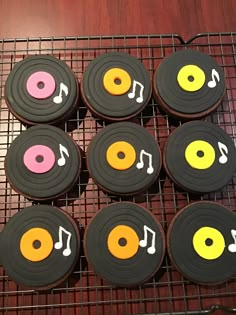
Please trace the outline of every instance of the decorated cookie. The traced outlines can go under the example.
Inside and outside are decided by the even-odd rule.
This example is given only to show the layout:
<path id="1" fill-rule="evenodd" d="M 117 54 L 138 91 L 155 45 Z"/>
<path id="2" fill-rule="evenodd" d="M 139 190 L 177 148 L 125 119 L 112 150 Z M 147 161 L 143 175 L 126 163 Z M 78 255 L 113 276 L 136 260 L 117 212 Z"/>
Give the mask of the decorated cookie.
<path id="1" fill-rule="evenodd" d="M 7 275 L 17 283 L 25 287 L 32 288 L 38 290 L 47 290 L 60 284 L 66 280 L 73 270 L 79 258 L 80 244 L 80 237 L 78 228 L 76 222 L 65 212 L 57 208 L 47 205 L 39 205 L 26 208 L 20 211 L 11 218 L 5 226 L 0 236 L 0 262 L 5 269 Z"/>
<path id="2" fill-rule="evenodd" d="M 133 203 L 115 203 L 105 208 L 104 208 L 97 213 L 87 227 L 85 232 L 84 249 L 88 260 L 96 273 L 109 282 L 116 285 L 128 287 L 137 285 L 146 281 L 154 275 L 160 267 L 162 262 L 165 250 L 165 242 L 163 229 L 160 224 L 152 214 L 145 209 Z"/>
<path id="3" fill-rule="evenodd" d="M 223 71 L 212 57 L 201 52 L 192 50 L 183 50 L 174 53 L 167 57 L 163 61 L 154 73 L 153 84 L 153 88 L 154 96 L 157 102 L 162 108 L 166 112 L 170 115 L 178 119 L 188 120 L 201 118 L 209 114 L 215 110 L 222 101 L 226 89 L 224 75 Z"/>
<path id="4" fill-rule="evenodd" d="M 117 195 L 134 195 L 143 192 L 151 186 L 157 178 L 159 174 L 161 166 L 161 157 L 159 147 L 155 140 L 146 129 L 136 124 L 128 122 L 121 122 L 107 126 L 94 137 L 89 145 L 87 153 L 87 164 L 91 176 L 97 185 L 107 192 Z"/>
<path id="5" fill-rule="evenodd" d="M 236 170 L 236 151 L 235 146 L 232 140 L 221 128 L 214 124 L 201 121 L 192 121 L 184 124 L 176 129 L 169 137 L 165 146 L 163 162 L 167 173 L 176 185 L 187 191 L 194 193 L 206 193 L 216 191 L 224 187 L 233 177 Z"/>
<path id="6" fill-rule="evenodd" d="M 174 218 L 169 227 L 167 237 L 167 244 L 169 255 L 173 263 L 183 276 L 194 282 L 202 284 L 216 284 L 224 282 L 228 280 L 236 274 L 235 266 L 236 264 L 236 215 L 224 206 L 211 202 L 207 202 L 203 201 L 194 203 L 189 205 L 180 211 Z"/>
<path id="7" fill-rule="evenodd" d="M 66 63 L 52 56 L 42 55 L 28 57 L 16 64 L 10 73 L 7 79 L 5 89 L 5 96 L 8 107 L 12 114 L 18 118 L 22 122 L 29 125 L 42 124 L 57 124 L 67 120 L 75 110 L 78 104 L 79 90 L 78 82 L 72 70 L 68 67 Z"/>
<path id="8" fill-rule="evenodd" d="M 92 112 L 95 115 L 102 119 L 113 121 L 118 121 L 130 119 L 140 113 L 147 104 L 151 96 L 151 86 L 148 72 L 140 61 L 134 57 L 126 53 L 116 52 L 104 54 L 96 58 L 90 63 L 85 72 L 81 84 L 81 91 L 84 102 Z"/>
<path id="9" fill-rule="evenodd" d="M 81 153 L 79 148 L 75 142 L 62 130 L 53 126 L 45 125 L 38 125 L 30 128 L 20 134 L 12 143 L 7 153 L 5 160 L 5 170 L 6 176 L 13 189 L 30 199 L 37 200 L 49 200 L 54 199 L 66 192 L 70 190 L 77 181 L 80 174 L 81 166 Z"/>

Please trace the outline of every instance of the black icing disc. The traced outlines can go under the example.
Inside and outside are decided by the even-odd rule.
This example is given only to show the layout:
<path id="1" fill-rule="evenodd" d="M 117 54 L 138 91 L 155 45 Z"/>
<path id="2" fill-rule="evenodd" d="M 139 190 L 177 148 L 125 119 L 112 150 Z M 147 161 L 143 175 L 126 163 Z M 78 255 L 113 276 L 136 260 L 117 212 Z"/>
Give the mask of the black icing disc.
<path id="1" fill-rule="evenodd" d="M 121 122 L 107 126 L 93 138 L 89 145 L 87 155 L 87 162 L 89 171 L 91 176 L 97 184 L 105 191 L 118 195 L 131 195 L 140 193 L 147 189 L 157 178 L 159 174 L 161 166 L 161 157 L 159 147 L 155 140 L 146 129 L 136 124 L 128 122 Z"/>
<path id="2" fill-rule="evenodd" d="M 52 56 L 40 55 L 28 57 L 17 63 L 7 78 L 5 89 L 5 95 L 6 101 L 10 110 L 18 119 L 24 123 L 32 125 L 45 123 L 46 124 L 56 124 L 66 120 L 75 110 L 78 102 L 79 92 L 78 82 L 72 70 L 68 67 L 66 63 Z"/>
<path id="3" fill-rule="evenodd" d="M 213 58 L 208 55 L 198 51 L 190 50 L 184 50 L 176 52 L 165 58 L 155 72 L 153 83 L 154 96 L 159 105 L 169 114 L 179 119 L 194 119 L 203 117 L 209 114 L 216 109 L 222 100 L 225 93 L 226 88 L 223 70 L 219 66 Z"/>
<path id="4" fill-rule="evenodd" d="M 230 137 L 221 128 L 214 124 L 201 121 L 192 121 L 184 124 L 176 129 L 169 137 L 165 146 L 163 162 L 167 173 L 176 185 L 187 191 L 194 193 L 206 193 L 216 191 L 224 187 L 233 177 L 236 170 L 236 151 L 234 143 Z"/>
<path id="5" fill-rule="evenodd" d="M 164 232 L 160 224 L 150 212 L 143 208 L 133 203 L 115 203 L 103 209 L 97 213 L 87 227 L 85 232 L 84 247 L 87 259 L 92 266 L 96 273 L 109 282 L 119 286 L 134 286 L 146 281 L 156 273 L 162 262 L 165 250 Z"/>
<path id="6" fill-rule="evenodd" d="M 30 199 L 37 200 L 49 200 L 54 199 L 71 189 L 76 182 L 79 176 L 81 167 L 81 155 L 80 150 L 76 143 L 62 130 L 53 126 L 45 125 L 34 126 L 23 132 L 13 141 L 7 152 L 5 160 L 5 170 L 7 179 L 15 190 Z"/>
<path id="7" fill-rule="evenodd" d="M 81 84 L 81 93 L 84 101 L 89 108 L 94 114 L 102 119 L 117 121 L 122 120 L 129 119 L 135 116 L 142 111 L 147 104 L 151 96 L 151 85 L 148 73 L 143 64 L 136 58 L 126 53 L 116 52 L 104 54 L 96 58 L 90 63 L 85 72 Z"/>
<path id="8" fill-rule="evenodd" d="M 80 237 L 78 228 L 74 220 L 65 212 L 57 208 L 47 205 L 38 205 L 25 208 L 13 216 L 5 226 L 1 234 L 0 241 L 1 262 L 5 269 L 7 275 L 17 283 L 38 290 L 42 290 L 49 289 L 62 283 L 70 274 L 78 261 L 80 246 Z"/>
<path id="9" fill-rule="evenodd" d="M 167 239 L 167 246 L 170 258 L 176 267 L 183 276 L 194 282 L 204 284 L 216 284 L 224 282 L 228 280 L 236 274 L 236 218 L 235 214 L 225 207 L 216 203 L 203 201 L 190 204 L 179 212 L 172 221 L 168 230 Z"/>

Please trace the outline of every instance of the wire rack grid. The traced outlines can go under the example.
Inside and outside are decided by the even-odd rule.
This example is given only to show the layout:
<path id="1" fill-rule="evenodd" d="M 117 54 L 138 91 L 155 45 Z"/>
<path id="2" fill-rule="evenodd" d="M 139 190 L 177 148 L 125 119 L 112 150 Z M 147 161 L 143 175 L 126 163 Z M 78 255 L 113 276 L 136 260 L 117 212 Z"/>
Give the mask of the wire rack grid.
<path id="1" fill-rule="evenodd" d="M 24 207 L 31 205 L 32 203 L 12 190 L 6 179 L 4 171 L 4 159 L 8 148 L 11 143 L 25 128 L 8 110 L 4 99 L 4 88 L 6 79 L 14 64 L 29 55 L 42 54 L 52 55 L 66 62 L 74 72 L 80 81 L 83 73 L 90 61 L 100 54 L 112 51 L 121 51 L 129 53 L 140 59 L 152 77 L 154 70 L 165 57 L 176 51 L 190 48 L 204 52 L 214 57 L 217 62 L 223 68 L 226 78 L 227 90 L 224 100 L 216 112 L 205 119 L 220 125 L 236 142 L 236 33 L 210 33 L 198 35 L 186 42 L 178 35 L 149 35 L 70 37 L 14 39 L 6 39 L 0 40 L 0 232 L 12 215 Z M 48 315 L 61 314 L 77 315 L 100 314 L 113 315 L 150 314 L 175 315 L 190 314 L 207 314 L 219 310 L 224 315 L 227 311 L 236 312 L 236 277 L 218 287 L 205 287 L 191 283 L 182 277 L 171 264 L 167 256 L 162 267 L 159 277 L 154 277 L 143 285 L 133 289 L 117 288 L 100 279 L 86 263 L 86 259 L 82 254 L 79 262 L 71 277 L 61 286 L 45 293 L 40 293 L 18 287 L 5 273 L 0 266 L 0 314 Z M 99 190 L 88 175 L 88 170 L 84 169 L 78 183 L 73 190 L 52 204 L 60 207 L 72 215 L 79 223 L 82 230 L 98 210 L 114 201 L 111 197 Z M 176 189 L 172 182 L 163 174 L 150 189 L 140 196 L 129 199 L 139 203 L 147 208 L 159 219 L 165 231 L 176 212 L 193 200 L 191 196 L 185 192 Z M 60 127 L 70 134 L 85 152 L 90 141 L 98 131 L 105 127 L 105 123 L 93 117 L 81 102 L 75 115 Z M 139 115 L 138 119 L 141 125 L 145 126 L 157 141 L 162 151 L 169 134 L 181 123 L 176 122 L 160 111 L 156 102 L 152 98 L 145 110 Z M 236 177 L 224 189 L 217 193 L 200 196 L 199 200 L 212 200 L 223 204 L 236 212 Z"/>

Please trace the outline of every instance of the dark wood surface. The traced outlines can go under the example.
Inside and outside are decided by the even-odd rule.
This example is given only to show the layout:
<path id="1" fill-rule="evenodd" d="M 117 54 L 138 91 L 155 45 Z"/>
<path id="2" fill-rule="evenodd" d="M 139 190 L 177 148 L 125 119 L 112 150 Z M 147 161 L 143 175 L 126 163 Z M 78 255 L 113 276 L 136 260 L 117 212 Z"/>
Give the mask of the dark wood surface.
<path id="1" fill-rule="evenodd" d="M 236 4 L 235 0 L 43 0 L 39 1 L 25 0 L 0 0 L 0 38 L 31 37 L 45 36 L 88 35 L 131 34 L 149 34 L 172 33 L 178 33 L 186 39 L 200 32 L 209 32 L 236 31 Z"/>
<path id="2" fill-rule="evenodd" d="M 236 31 L 236 0 L 40 0 L 0 0 L 0 38 L 36 37 L 67 36 L 133 34 L 154 34 L 179 33 L 185 40 L 201 32 L 225 32 Z M 50 301 L 62 303 L 63 299 L 59 300 L 59 294 L 47 299 L 46 295 L 35 296 L 35 301 L 31 295 L 11 294 L 10 298 L 0 295 L 0 306 L 28 305 L 41 303 L 46 304 Z M 16 291 L 13 282 L 0 281 L 0 291 L 9 290 Z M 170 302 L 174 310 L 185 309 L 185 301 L 176 299 Z M 215 297 L 216 304 L 225 304 L 224 298 Z M 34 311 L 22 309 L 19 314 L 33 314 Z M 168 301 L 163 301 L 163 310 L 168 309 Z M 81 311 L 85 314 L 93 312 L 86 307 Z M 84 302 L 88 299 L 89 293 L 84 291 Z M 43 309 L 35 312 L 39 314 L 47 314 Z M 233 295 L 231 306 L 235 305 L 235 299 Z M 196 295 L 192 301 L 197 303 Z M 214 314 L 224 314 L 219 311 Z M 73 304 L 75 301 L 74 296 L 72 296 Z M 76 310 L 70 314 L 77 314 Z M 191 304 L 190 297 L 187 303 Z M 138 305 L 135 314 L 139 311 Z M 95 314 L 97 309 L 93 306 Z M 108 294 L 107 301 L 111 298 Z M 156 311 L 150 308 L 150 312 Z M 212 299 L 207 306 L 211 305 Z M 75 294 L 72 290 L 71 295 Z M 204 294 L 204 288 L 201 293 Z M 166 294 L 170 294 L 169 290 Z"/>

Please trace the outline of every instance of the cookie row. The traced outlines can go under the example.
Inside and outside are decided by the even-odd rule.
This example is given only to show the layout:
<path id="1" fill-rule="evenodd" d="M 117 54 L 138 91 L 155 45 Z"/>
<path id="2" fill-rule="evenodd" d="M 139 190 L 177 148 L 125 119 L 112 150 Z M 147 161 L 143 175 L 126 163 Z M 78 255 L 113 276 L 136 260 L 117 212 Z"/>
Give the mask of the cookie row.
<path id="1" fill-rule="evenodd" d="M 221 189 L 232 179 L 236 170 L 236 150 L 232 139 L 219 127 L 211 123 L 200 121 L 192 121 L 179 126 L 169 137 L 164 148 L 163 157 L 156 141 L 146 129 L 137 124 L 129 122 L 121 122 L 112 124 L 104 128 L 91 140 L 86 153 L 87 166 L 90 174 L 96 184 L 104 191 L 114 195 L 131 196 L 141 193 L 146 190 L 156 181 L 159 176 L 163 160 L 165 171 L 176 185 L 186 191 L 193 193 L 207 193 Z M 59 128 L 48 125 L 36 125 L 22 132 L 13 142 L 9 148 L 5 160 L 5 171 L 7 179 L 15 191 L 32 200 L 51 200 L 59 197 L 70 190 L 77 182 L 81 172 L 82 159 L 84 152 L 72 138 Z"/>
<path id="2" fill-rule="evenodd" d="M 223 97 L 226 89 L 224 75 L 222 70 L 213 58 L 201 52 L 192 50 L 185 50 L 176 52 L 165 58 L 157 68 L 152 79 L 152 85 L 148 72 L 140 60 L 126 53 L 114 52 L 101 55 L 90 62 L 84 73 L 80 86 L 75 75 L 65 62 L 51 56 L 41 55 L 28 57 L 16 64 L 7 79 L 5 89 L 5 99 L 12 114 L 25 124 L 33 125 L 38 124 L 58 124 L 68 119 L 81 104 L 80 93 L 83 101 L 94 115 L 104 120 L 115 121 L 129 120 L 139 114 L 149 102 L 152 92 L 157 103 L 168 114 L 178 119 L 188 120 L 201 118 L 209 114 L 217 108 Z"/>
<path id="3" fill-rule="evenodd" d="M 149 211 L 144 208 L 133 203 L 114 203 L 98 211 L 86 228 L 83 240 L 84 251 L 87 260 L 93 269 L 101 278 L 114 285 L 128 287 L 136 286 L 147 281 L 159 271 L 164 258 L 167 244 L 168 253 L 173 264 L 185 278 L 197 283 L 208 285 L 222 283 L 236 275 L 236 215 L 225 207 L 216 203 L 202 201 L 190 204 L 176 214 L 169 226 L 166 239 L 162 226 L 155 216 Z M 46 290 L 63 283 L 73 271 L 79 261 L 81 253 L 81 237 L 78 222 L 65 212 L 57 208 L 47 205 L 36 205 L 21 210 L 10 219 L 0 234 L 0 262 L 4 267 L 7 275 L 20 285 L 38 290 Z"/>

